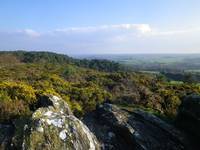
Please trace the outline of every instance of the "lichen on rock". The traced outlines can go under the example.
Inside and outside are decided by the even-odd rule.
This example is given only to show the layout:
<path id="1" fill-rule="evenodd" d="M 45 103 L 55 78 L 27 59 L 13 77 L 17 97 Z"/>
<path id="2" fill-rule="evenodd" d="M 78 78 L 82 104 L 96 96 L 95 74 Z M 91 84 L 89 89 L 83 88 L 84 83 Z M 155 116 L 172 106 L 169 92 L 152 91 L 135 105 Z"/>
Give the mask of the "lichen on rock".
<path id="1" fill-rule="evenodd" d="M 65 149 L 72 150 L 76 149 L 79 150 L 96 150 L 100 149 L 100 147 L 96 138 L 90 131 L 79 119 L 74 116 L 69 108 L 69 107 L 61 98 L 54 96 L 49 96 L 49 100 L 52 101 L 53 105 L 51 106 L 38 108 L 33 114 L 32 117 L 32 122 L 29 128 L 31 134 L 27 134 L 24 139 L 24 145 L 25 145 L 24 149 L 33 150 L 37 149 L 38 150 L 48 149 L 55 150 L 60 150 Z"/>

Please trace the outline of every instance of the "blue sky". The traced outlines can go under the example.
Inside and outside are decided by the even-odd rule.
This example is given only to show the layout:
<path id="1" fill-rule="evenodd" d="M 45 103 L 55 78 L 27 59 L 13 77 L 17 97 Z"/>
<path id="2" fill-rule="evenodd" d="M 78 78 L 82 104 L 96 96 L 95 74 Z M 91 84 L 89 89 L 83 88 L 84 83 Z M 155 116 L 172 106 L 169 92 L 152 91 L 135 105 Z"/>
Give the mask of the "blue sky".
<path id="1" fill-rule="evenodd" d="M 0 50 L 14 50 L 18 49 L 35 50 L 46 50 L 69 54 L 108 53 L 200 53 L 200 0 L 14 0 L 0 0 Z"/>

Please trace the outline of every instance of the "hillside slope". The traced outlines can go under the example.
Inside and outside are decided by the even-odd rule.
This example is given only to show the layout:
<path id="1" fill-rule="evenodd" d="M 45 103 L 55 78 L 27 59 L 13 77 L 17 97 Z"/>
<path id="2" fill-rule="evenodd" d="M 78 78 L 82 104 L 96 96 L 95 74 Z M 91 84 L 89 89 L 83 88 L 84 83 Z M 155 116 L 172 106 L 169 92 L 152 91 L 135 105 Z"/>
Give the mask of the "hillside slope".
<path id="1" fill-rule="evenodd" d="M 171 123 L 172 123 L 177 114 L 178 108 L 185 96 L 193 94 L 200 94 L 200 85 L 195 83 L 173 82 L 168 81 L 165 77 L 159 74 L 150 74 L 127 71 L 122 67 L 119 64 L 105 60 L 84 60 L 74 59 L 64 55 L 45 52 L 0 52 L 0 124 L 7 125 L 9 131 L 9 125 L 16 126 L 19 120 L 27 121 L 43 102 L 43 97 L 51 95 L 58 96 L 68 103 L 70 108 L 77 117 L 81 118 L 90 114 L 96 110 L 96 106 L 107 102 L 115 104 L 121 109 L 131 112 L 139 108 L 157 116 L 162 119 Z"/>
<path id="2" fill-rule="evenodd" d="M 63 54 L 58 54 L 51 52 L 38 52 L 14 51 L 0 51 L 0 63 L 1 65 L 20 63 L 42 63 L 61 64 L 59 65 L 68 64 L 73 64 L 77 66 L 89 68 L 98 70 L 103 71 L 110 71 L 108 72 L 118 71 L 124 69 L 120 64 L 113 61 L 103 60 L 94 59 L 90 60 L 84 59 L 85 60 L 77 59 L 73 58 Z"/>

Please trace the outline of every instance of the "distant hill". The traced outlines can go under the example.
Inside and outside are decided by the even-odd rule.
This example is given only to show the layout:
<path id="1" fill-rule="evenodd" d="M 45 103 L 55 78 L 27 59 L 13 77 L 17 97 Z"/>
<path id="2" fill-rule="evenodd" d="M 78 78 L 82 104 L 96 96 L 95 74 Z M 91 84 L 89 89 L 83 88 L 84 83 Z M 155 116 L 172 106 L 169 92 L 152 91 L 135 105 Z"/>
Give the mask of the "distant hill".
<path id="1" fill-rule="evenodd" d="M 124 70 L 124 68 L 118 63 L 113 61 L 105 60 L 91 59 L 93 60 L 83 59 L 76 59 L 63 54 L 59 54 L 51 52 L 39 52 L 33 51 L 29 52 L 25 51 L 1 51 L 0 54 L 0 64 L 4 64 L 23 63 L 43 63 L 62 64 L 72 64 L 77 66 L 82 67 L 93 69 L 101 71 L 106 71 L 110 72 Z"/>
<path id="2" fill-rule="evenodd" d="M 200 54 L 111 54 L 105 55 L 107 54 L 103 55 L 84 55 L 76 56 L 76 58 L 97 59 L 105 59 L 117 62 L 124 65 L 128 66 L 133 69 L 135 70 L 146 71 L 184 71 L 195 72 L 199 72 L 200 68 Z"/>
<path id="3" fill-rule="evenodd" d="M 30 63 L 42 63 L 46 62 L 53 63 L 68 63 L 72 62 L 73 59 L 70 57 L 66 55 L 58 54 L 50 52 L 34 52 L 18 51 L 1 51 L 0 53 L 0 57 L 3 59 L 6 55 L 7 57 L 7 61 L 10 61 L 8 56 L 10 56 L 10 59 L 16 58 L 15 59 L 19 61 L 17 62 Z"/>

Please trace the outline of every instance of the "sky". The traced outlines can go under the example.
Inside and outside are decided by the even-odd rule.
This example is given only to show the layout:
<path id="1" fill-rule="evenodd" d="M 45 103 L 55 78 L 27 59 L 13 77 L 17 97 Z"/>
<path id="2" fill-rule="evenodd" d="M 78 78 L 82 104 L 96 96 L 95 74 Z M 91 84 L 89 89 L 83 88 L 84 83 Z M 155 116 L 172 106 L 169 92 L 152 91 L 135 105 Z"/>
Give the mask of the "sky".
<path id="1" fill-rule="evenodd" d="M 68 54 L 111 54 L 144 53 L 200 53 L 200 0 L 0 0 L 0 50 L 15 50 L 50 51 Z"/>

